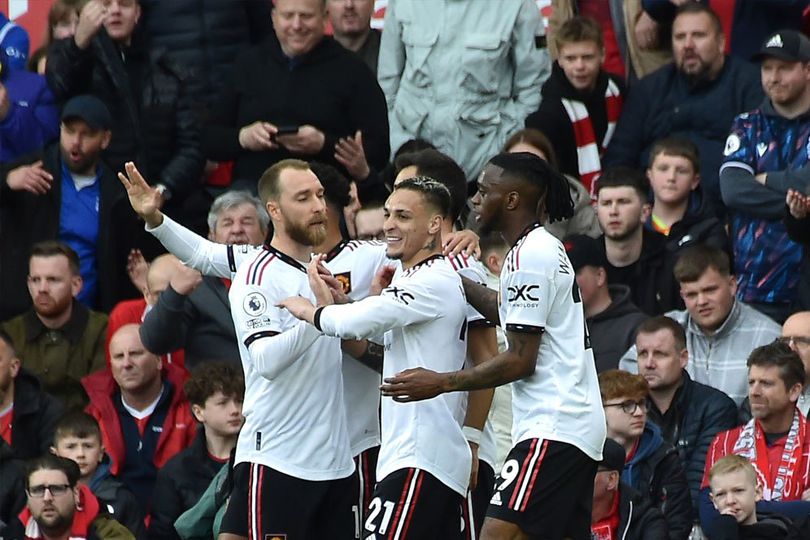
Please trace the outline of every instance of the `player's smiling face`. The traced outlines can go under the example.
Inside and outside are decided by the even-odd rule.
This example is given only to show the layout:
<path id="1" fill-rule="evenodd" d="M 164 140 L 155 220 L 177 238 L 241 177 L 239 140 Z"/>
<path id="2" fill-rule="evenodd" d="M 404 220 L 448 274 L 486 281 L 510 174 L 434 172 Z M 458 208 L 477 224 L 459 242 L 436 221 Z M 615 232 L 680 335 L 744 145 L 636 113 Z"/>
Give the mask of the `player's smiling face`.
<path id="1" fill-rule="evenodd" d="M 504 194 L 503 186 L 501 184 L 501 176 L 503 169 L 495 165 L 487 164 L 480 176 L 478 182 L 478 190 L 471 201 L 473 206 L 477 213 L 477 218 L 480 228 L 480 232 L 482 236 L 486 235 L 494 231 L 498 230 L 502 215 L 502 210 Z"/>
<path id="2" fill-rule="evenodd" d="M 396 260 L 401 260 L 406 268 L 417 261 L 413 260 L 419 253 L 432 239 L 436 231 L 431 232 L 431 220 L 433 216 L 420 193 L 409 189 L 397 189 L 389 196 L 384 208 L 385 215 L 384 232 L 387 246 L 386 253 L 389 258 Z"/>

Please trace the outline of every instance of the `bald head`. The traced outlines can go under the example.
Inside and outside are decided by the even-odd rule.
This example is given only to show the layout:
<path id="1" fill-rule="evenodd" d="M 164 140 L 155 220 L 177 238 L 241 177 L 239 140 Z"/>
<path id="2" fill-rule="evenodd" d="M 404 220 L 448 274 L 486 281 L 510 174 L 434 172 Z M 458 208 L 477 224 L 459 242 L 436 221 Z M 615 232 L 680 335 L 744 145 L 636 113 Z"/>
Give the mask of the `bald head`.
<path id="1" fill-rule="evenodd" d="M 183 264 L 174 255 L 166 254 L 157 257 L 150 263 L 147 275 L 147 290 L 145 294 L 146 302 L 151 305 L 156 304 L 160 293 L 167 288 L 172 277 Z"/>
<path id="2" fill-rule="evenodd" d="M 806 380 L 810 381 L 810 311 L 801 311 L 793 314 L 786 320 L 782 327 L 782 338 L 801 358 L 805 368 Z"/>

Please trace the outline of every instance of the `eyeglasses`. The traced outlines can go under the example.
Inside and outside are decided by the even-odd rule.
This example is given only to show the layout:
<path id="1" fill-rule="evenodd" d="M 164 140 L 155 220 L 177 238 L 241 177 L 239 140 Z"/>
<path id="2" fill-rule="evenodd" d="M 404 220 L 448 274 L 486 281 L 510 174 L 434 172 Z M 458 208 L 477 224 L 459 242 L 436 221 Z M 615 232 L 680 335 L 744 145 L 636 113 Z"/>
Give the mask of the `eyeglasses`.
<path id="1" fill-rule="evenodd" d="M 631 415 L 635 414 L 636 410 L 639 409 L 646 413 L 648 409 L 646 399 L 643 399 L 638 401 L 629 400 L 619 403 L 605 403 L 603 407 L 621 407 L 622 411 L 627 414 Z"/>
<path id="2" fill-rule="evenodd" d="M 810 345 L 810 337 L 806 336 L 784 336 L 776 339 L 777 342 L 790 346 L 799 345 Z"/>
<path id="3" fill-rule="evenodd" d="M 67 484 L 58 484 L 54 485 L 41 485 L 31 486 L 25 491 L 30 498 L 43 498 L 47 489 L 53 497 L 57 497 L 63 495 L 69 491 L 71 486 Z"/>

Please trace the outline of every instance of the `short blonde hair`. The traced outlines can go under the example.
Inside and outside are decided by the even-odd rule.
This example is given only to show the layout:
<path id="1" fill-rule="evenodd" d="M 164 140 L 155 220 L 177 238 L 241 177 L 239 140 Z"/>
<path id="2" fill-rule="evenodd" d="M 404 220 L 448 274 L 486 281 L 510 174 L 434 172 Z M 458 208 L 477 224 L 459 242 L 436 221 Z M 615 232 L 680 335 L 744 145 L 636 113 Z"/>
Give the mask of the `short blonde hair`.
<path id="1" fill-rule="evenodd" d="M 740 471 L 744 471 L 747 475 L 755 487 L 757 484 L 757 476 L 754 468 L 750 461 L 746 458 L 735 454 L 731 454 L 723 457 L 716 462 L 710 470 L 708 478 L 710 485 L 714 477 L 729 474 Z"/>

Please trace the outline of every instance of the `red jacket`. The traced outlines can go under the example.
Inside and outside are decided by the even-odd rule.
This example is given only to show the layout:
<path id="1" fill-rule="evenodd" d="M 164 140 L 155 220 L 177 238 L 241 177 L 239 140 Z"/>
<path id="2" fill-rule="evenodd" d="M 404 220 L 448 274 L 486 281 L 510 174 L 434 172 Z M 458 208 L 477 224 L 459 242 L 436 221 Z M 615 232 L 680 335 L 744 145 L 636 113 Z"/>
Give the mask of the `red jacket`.
<path id="1" fill-rule="evenodd" d="M 173 387 L 172 398 L 155 451 L 154 462 L 159 469 L 173 456 L 190 445 L 195 436 L 197 424 L 183 390 L 183 385 L 188 375 L 184 368 L 173 364 L 164 363 L 162 375 Z M 112 462 L 111 471 L 113 475 L 119 474 L 125 455 L 125 445 L 117 409 L 113 402 L 113 397 L 118 388 L 108 367 L 82 378 L 82 384 L 90 400 L 86 412 L 94 417 L 100 425 L 104 447 Z"/>

